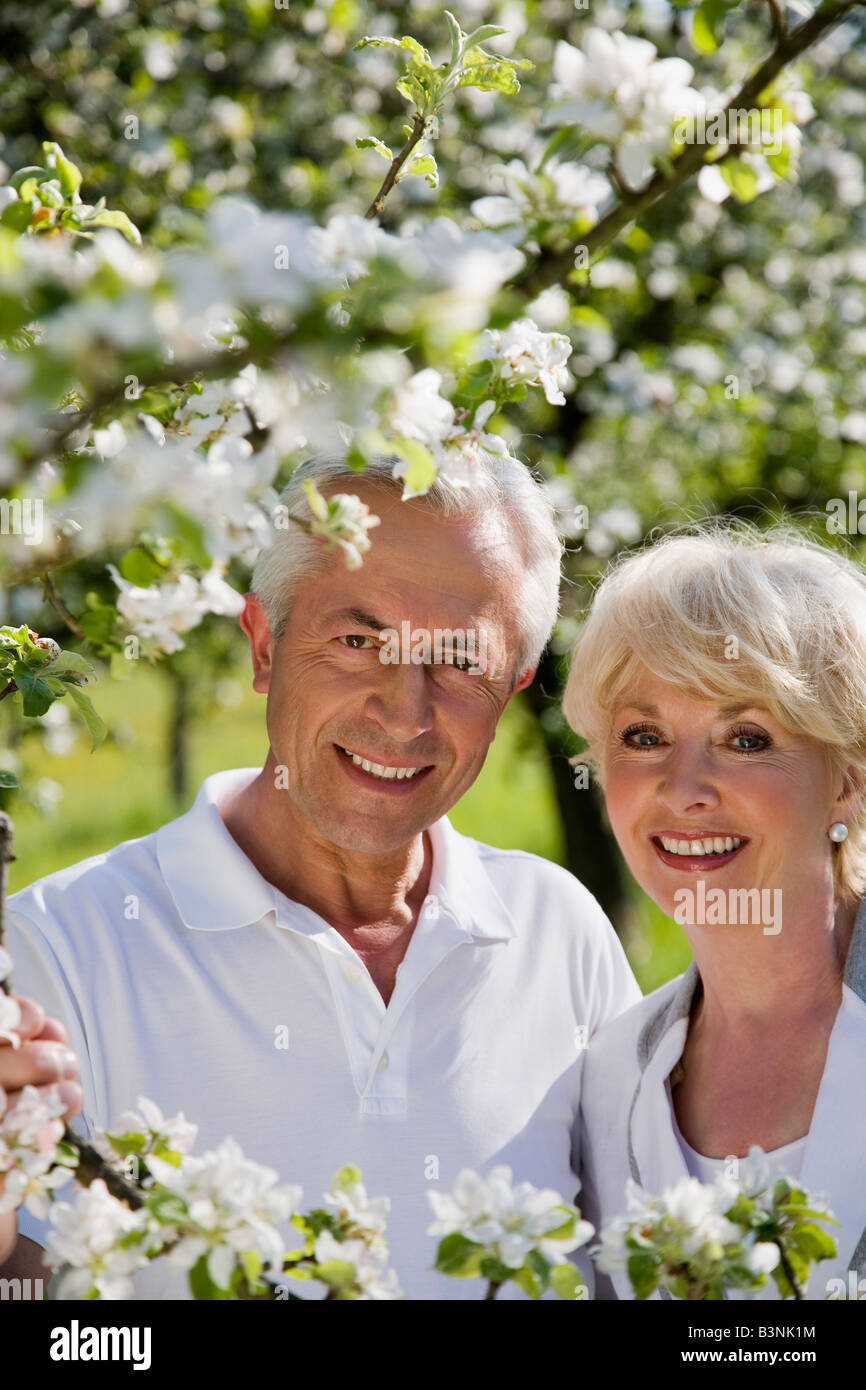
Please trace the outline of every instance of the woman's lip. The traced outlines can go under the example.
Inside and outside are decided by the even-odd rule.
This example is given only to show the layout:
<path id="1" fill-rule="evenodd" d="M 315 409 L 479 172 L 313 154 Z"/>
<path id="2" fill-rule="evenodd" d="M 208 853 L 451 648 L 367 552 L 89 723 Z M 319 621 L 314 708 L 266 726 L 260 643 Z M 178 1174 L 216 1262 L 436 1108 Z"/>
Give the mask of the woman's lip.
<path id="1" fill-rule="evenodd" d="M 731 850 L 717 855 L 686 855 L 678 854 L 665 850 L 661 845 L 656 843 L 656 838 L 651 836 L 651 842 L 656 853 L 663 863 L 667 866 L 695 872 L 712 871 L 727 864 L 746 847 L 749 841 L 745 839 L 742 844 Z M 696 836 L 691 838 L 700 838 Z"/>
<path id="2" fill-rule="evenodd" d="M 696 828 L 688 831 L 664 829 L 651 833 L 650 838 L 659 838 L 664 837 L 677 840 L 686 841 L 721 838 L 734 838 L 739 839 L 745 843 L 748 838 L 735 831 L 713 829 L 707 828 L 700 829 Z"/>

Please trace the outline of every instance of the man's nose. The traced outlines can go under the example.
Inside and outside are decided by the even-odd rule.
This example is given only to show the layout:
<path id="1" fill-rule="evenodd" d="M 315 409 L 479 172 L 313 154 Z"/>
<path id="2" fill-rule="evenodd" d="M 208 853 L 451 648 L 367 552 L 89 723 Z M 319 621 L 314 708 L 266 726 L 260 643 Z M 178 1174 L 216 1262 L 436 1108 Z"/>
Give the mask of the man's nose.
<path id="1" fill-rule="evenodd" d="M 369 695 L 365 708 L 366 714 L 381 726 L 391 737 L 407 742 L 432 729 L 435 719 L 427 668 L 423 663 L 404 663 L 384 664 L 375 691 Z"/>

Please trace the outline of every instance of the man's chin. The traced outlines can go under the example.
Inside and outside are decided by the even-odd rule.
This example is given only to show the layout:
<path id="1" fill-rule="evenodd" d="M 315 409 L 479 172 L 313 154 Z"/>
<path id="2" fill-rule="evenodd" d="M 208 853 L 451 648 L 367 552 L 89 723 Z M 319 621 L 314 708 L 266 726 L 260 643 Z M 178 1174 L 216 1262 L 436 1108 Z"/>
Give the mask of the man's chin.
<path id="1" fill-rule="evenodd" d="M 416 821 L 405 818 L 395 819 L 392 824 L 384 823 L 384 817 L 372 822 L 356 813 L 336 821 L 331 813 L 325 818 L 317 818 L 319 832 L 338 848 L 351 852 L 375 855 L 392 853 L 404 847 L 428 827 L 437 816 L 420 818 Z"/>

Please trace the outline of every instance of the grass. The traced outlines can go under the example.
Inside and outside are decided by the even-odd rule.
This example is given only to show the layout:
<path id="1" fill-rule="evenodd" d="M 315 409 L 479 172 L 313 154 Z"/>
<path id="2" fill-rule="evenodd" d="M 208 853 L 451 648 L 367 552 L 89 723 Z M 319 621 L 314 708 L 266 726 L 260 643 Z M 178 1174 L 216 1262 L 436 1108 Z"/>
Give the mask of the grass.
<path id="1" fill-rule="evenodd" d="M 252 692 L 246 666 L 227 672 L 217 688 L 217 704 L 212 716 L 193 722 L 188 750 L 189 788 L 184 805 L 176 803 L 170 791 L 166 745 L 171 695 L 170 683 L 159 669 L 141 664 L 131 684 L 104 678 L 94 692 L 95 703 L 110 728 L 109 740 L 93 755 L 83 728 L 70 753 L 62 757 L 46 751 L 39 736 L 25 737 L 18 745 L 21 781 L 30 786 L 45 778 L 63 789 L 57 810 L 45 815 L 13 794 L 8 807 L 15 820 L 16 860 L 10 867 L 9 892 L 15 892 L 37 878 L 102 851 L 123 840 L 144 835 L 186 810 L 204 777 L 222 768 L 262 766 L 267 750 L 264 697 Z M 449 814 L 457 829 L 489 844 L 526 850 L 558 862 L 563 862 L 563 839 L 545 757 L 527 710 L 514 701 L 503 717 L 479 778 Z M 684 969 L 691 955 L 681 929 L 633 885 L 638 929 L 623 943 L 641 987 L 646 993 Z"/>

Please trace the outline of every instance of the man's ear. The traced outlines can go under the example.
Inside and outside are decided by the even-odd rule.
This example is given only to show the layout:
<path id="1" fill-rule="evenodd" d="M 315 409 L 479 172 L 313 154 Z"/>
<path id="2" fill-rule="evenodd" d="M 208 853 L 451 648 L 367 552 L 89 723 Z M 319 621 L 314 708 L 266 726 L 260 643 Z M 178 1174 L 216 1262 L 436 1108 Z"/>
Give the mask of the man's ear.
<path id="1" fill-rule="evenodd" d="M 274 645 L 265 611 L 258 598 L 254 593 L 246 593 L 245 598 L 245 605 L 239 617 L 239 623 L 250 643 L 253 672 L 253 689 L 260 693 L 266 693 L 269 688 Z"/>
<path id="2" fill-rule="evenodd" d="M 520 675 L 515 684 L 512 691 L 512 695 L 525 688 L 531 683 L 535 676 L 537 669 L 537 664 L 528 668 Z"/>

